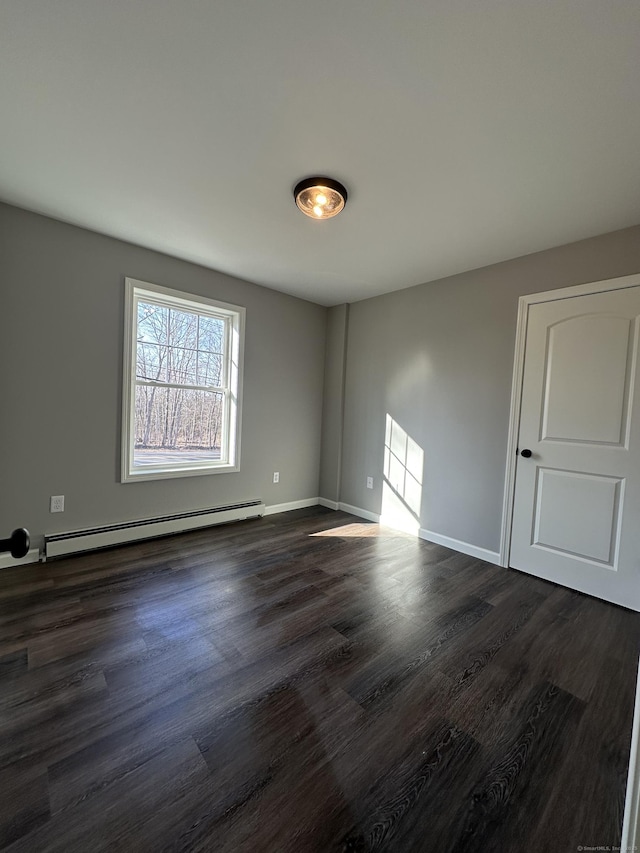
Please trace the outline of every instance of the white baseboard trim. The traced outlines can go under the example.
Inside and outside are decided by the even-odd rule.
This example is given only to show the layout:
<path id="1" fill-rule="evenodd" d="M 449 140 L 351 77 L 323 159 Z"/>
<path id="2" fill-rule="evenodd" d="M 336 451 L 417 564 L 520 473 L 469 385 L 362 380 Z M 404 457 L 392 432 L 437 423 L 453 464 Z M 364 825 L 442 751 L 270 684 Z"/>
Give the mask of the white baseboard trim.
<path id="1" fill-rule="evenodd" d="M 420 538 L 449 548 L 454 550 L 496 565 L 500 565 L 500 556 L 498 552 L 494 552 L 468 543 L 421 528 L 418 533 Z"/>
<path id="2" fill-rule="evenodd" d="M 40 553 L 37 547 L 29 550 L 25 557 L 18 559 L 14 558 L 9 554 L 0 555 L 0 569 L 17 567 L 22 565 L 34 563 L 39 561 Z"/>
<path id="3" fill-rule="evenodd" d="M 266 516 L 279 513 L 318 505 L 320 500 L 317 496 L 313 498 L 311 498 L 288 502 L 274 505 L 266 506 L 263 514 Z"/>
<path id="4" fill-rule="evenodd" d="M 638 849 L 637 845 L 640 843 L 640 670 L 637 681 L 634 720 L 633 725 L 627 786 L 621 846 L 622 851 L 633 851 Z"/>
<path id="5" fill-rule="evenodd" d="M 339 503 L 340 510 L 360 517 L 372 522 L 379 523 L 380 519 L 380 515 L 358 507 L 342 502 Z"/>
<path id="6" fill-rule="evenodd" d="M 340 503 L 324 498 L 320 497 L 318 500 L 318 504 L 327 508 L 337 511 L 340 507 Z"/>

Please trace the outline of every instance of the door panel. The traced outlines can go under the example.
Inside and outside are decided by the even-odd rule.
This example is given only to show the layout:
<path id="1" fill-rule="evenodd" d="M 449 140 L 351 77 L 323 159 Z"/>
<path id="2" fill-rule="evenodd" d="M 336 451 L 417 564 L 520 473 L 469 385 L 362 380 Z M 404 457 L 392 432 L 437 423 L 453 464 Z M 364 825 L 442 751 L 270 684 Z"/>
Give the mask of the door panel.
<path id="1" fill-rule="evenodd" d="M 636 385 L 640 286 L 529 305 L 518 446 L 532 450 L 530 458 L 517 457 L 510 564 L 514 567 L 640 611 L 640 405 Z"/>
<path id="2" fill-rule="evenodd" d="M 621 479 L 590 475 L 573 472 L 538 468 L 533 544 L 555 551 L 561 552 L 615 569 L 615 550 L 621 504 L 620 497 L 622 483 Z"/>
<path id="3" fill-rule="evenodd" d="M 628 318 L 611 316 L 585 315 L 563 321 L 550 327 L 545 368 L 545 386 L 542 440 L 578 441 L 605 444 L 621 444 L 624 440 L 629 382 L 628 358 L 634 325 Z"/>

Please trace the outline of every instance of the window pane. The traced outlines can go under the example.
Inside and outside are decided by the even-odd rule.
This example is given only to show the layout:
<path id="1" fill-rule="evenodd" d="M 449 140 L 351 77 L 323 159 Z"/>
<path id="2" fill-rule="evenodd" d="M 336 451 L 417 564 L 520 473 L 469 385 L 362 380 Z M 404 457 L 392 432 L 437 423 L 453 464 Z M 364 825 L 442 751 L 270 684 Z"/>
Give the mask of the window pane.
<path id="1" fill-rule="evenodd" d="M 222 353 L 224 346 L 224 337 L 225 323 L 223 320 L 204 316 L 200 316 L 198 347 L 201 350 L 217 353 Z"/>
<path id="2" fill-rule="evenodd" d="M 154 344 L 150 344 L 138 342 L 137 347 L 137 358 L 136 375 L 138 379 L 147 380 L 166 381 L 167 348 Z"/>
<path id="3" fill-rule="evenodd" d="M 223 361 L 222 356 L 214 353 L 202 352 L 198 356 L 198 380 L 196 384 L 212 386 L 221 386 L 223 383 Z"/>
<path id="4" fill-rule="evenodd" d="M 137 385 L 135 403 L 135 432 L 134 465 L 161 467 L 175 463 L 216 461 L 221 459 L 222 437 L 224 418 L 224 396 L 220 393 L 183 389 L 172 389 Z"/>
<path id="5" fill-rule="evenodd" d="M 167 344 L 168 324 L 169 309 L 149 303 L 140 301 L 138 304 L 138 317 L 137 340 L 152 343 Z"/>
<path id="6" fill-rule="evenodd" d="M 193 349 L 197 348 L 198 315 L 194 313 L 184 311 L 180 311 L 172 308 L 169 313 L 169 345 Z"/>
<path id="7" fill-rule="evenodd" d="M 179 347 L 169 347 L 168 376 L 168 381 L 172 383 L 193 385 L 197 384 L 197 352 L 192 349 L 186 349 Z"/>

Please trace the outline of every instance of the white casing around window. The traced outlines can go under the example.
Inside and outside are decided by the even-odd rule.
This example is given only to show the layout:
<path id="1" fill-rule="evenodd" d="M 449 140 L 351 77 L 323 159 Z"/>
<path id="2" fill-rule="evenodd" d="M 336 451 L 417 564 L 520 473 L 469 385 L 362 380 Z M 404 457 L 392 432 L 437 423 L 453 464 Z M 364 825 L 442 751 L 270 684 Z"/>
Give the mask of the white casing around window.
<path id="1" fill-rule="evenodd" d="M 121 481 L 128 482 L 238 471 L 240 464 L 240 439 L 245 311 L 243 307 L 133 279 L 125 278 L 125 289 L 123 383 L 121 453 Z M 223 432 L 224 459 L 219 460 L 173 462 L 156 465 L 134 466 L 134 417 L 136 378 L 136 356 L 137 306 L 139 301 L 147 301 L 158 305 L 222 319 L 226 327 L 224 354 L 223 388 L 198 386 L 196 389 L 226 394 L 225 417 Z M 158 387 L 173 387 L 171 383 L 158 383 Z"/>

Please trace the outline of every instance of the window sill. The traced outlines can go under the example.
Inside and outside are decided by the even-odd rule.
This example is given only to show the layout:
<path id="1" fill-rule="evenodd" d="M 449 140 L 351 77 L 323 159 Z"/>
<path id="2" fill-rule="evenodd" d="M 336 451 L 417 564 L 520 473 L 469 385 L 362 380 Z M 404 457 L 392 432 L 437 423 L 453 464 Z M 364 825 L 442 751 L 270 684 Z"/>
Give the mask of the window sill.
<path id="1" fill-rule="evenodd" d="M 239 464 L 222 463 L 218 463 L 207 466 L 190 467 L 188 466 L 177 468 L 166 469 L 146 468 L 143 470 L 129 472 L 123 476 L 121 482 L 124 483 L 196 476 L 238 472 L 240 468 Z"/>

